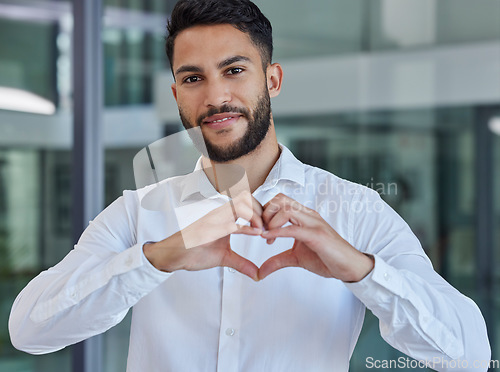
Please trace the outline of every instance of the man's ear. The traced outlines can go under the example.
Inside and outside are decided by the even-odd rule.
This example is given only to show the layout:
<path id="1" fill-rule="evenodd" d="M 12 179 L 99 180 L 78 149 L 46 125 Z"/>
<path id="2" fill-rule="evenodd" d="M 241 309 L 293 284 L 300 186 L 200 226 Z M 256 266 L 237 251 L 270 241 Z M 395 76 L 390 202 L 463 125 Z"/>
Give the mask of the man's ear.
<path id="1" fill-rule="evenodd" d="M 283 76 L 283 69 L 279 63 L 275 63 L 268 66 L 267 69 L 267 85 L 270 97 L 275 97 L 280 94 L 282 84 Z"/>
<path id="2" fill-rule="evenodd" d="M 176 82 L 172 83 L 171 87 L 173 95 L 175 100 L 177 101 L 177 94 L 176 83 L 174 83 Z"/>

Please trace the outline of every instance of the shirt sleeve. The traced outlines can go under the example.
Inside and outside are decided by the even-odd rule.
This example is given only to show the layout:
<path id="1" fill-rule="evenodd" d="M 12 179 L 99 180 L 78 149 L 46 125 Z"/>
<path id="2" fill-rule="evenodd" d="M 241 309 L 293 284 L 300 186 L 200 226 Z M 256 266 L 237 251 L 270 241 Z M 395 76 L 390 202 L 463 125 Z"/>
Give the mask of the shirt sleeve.
<path id="1" fill-rule="evenodd" d="M 490 359 L 491 353 L 484 320 L 479 309 L 473 301 L 460 293 L 434 271 L 418 240 L 409 227 L 380 197 L 374 190 L 365 190 L 353 204 L 349 221 L 349 234 L 354 246 L 361 251 L 373 255 L 375 259 L 374 270 L 358 283 L 346 283 L 347 287 L 378 317 L 382 337 L 393 347 L 413 358 L 433 363 L 432 368 L 439 371 L 453 370 L 450 366 L 467 366 L 466 370 L 478 370 L 471 368 L 476 361 L 486 361 Z M 463 363 L 448 363 L 457 359 L 468 361 Z"/>
<path id="2" fill-rule="evenodd" d="M 105 331 L 117 324 L 123 319 L 131 307 L 165 280 L 170 274 L 158 270 L 150 264 L 144 255 L 142 247 L 146 242 L 136 242 L 135 235 L 137 212 L 136 192 L 126 192 L 91 222 L 72 251 L 58 264 L 35 277 L 20 293 L 13 304 L 9 321 L 9 328 L 12 344 L 18 349 L 34 354 L 42 354 L 55 351 Z"/>

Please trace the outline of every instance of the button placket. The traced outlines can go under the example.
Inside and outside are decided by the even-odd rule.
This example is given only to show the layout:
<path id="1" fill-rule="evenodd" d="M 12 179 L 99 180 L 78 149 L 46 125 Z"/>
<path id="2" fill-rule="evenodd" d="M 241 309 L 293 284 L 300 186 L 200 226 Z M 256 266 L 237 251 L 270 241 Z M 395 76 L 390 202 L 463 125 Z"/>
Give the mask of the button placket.
<path id="1" fill-rule="evenodd" d="M 221 320 L 219 338 L 219 351 L 218 356 L 217 371 L 237 371 L 239 367 L 239 350 L 240 346 L 239 331 L 239 327 L 241 323 L 241 282 L 244 275 L 234 275 L 238 272 L 232 268 L 228 268 L 223 271 L 221 314 Z M 244 242 L 234 236 L 230 236 L 230 243 L 232 247 L 236 247 Z"/>

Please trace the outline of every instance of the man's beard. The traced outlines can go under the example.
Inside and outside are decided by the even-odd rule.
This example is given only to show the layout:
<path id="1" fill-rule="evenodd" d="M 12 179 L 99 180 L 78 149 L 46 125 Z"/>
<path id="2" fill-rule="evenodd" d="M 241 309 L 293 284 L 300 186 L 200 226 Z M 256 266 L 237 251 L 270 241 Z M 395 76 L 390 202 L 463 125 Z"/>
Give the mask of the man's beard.
<path id="1" fill-rule="evenodd" d="M 248 109 L 224 105 L 220 107 L 213 107 L 197 119 L 198 126 L 201 127 L 204 119 L 213 115 L 228 112 L 233 112 L 242 114 L 248 121 L 247 129 L 245 133 L 240 139 L 226 147 L 217 146 L 212 143 L 204 136 L 204 141 L 209 158 L 213 161 L 221 163 L 231 161 L 239 158 L 250 153 L 256 149 L 265 138 L 270 127 L 271 123 L 270 117 L 271 113 L 270 97 L 266 89 L 261 96 L 260 96 L 253 112 L 252 118 Z M 179 113 L 183 125 L 187 130 L 194 127 L 188 120 L 179 107 Z"/>

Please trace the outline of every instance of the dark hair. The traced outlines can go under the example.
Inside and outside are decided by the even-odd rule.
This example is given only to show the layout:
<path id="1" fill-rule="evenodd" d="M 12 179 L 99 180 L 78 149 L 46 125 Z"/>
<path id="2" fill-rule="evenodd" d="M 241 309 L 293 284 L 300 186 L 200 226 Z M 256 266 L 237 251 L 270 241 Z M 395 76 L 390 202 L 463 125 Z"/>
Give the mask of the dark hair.
<path id="1" fill-rule="evenodd" d="M 173 54 L 175 38 L 182 31 L 188 28 L 198 25 L 207 25 L 230 24 L 243 32 L 248 33 L 250 38 L 255 45 L 259 48 L 264 69 L 271 63 L 273 50 L 272 31 L 272 27 L 269 21 L 255 4 L 248 0 L 179 0 L 175 6 L 167 25 L 168 35 L 166 41 L 166 51 L 171 67 L 173 62 Z"/>

